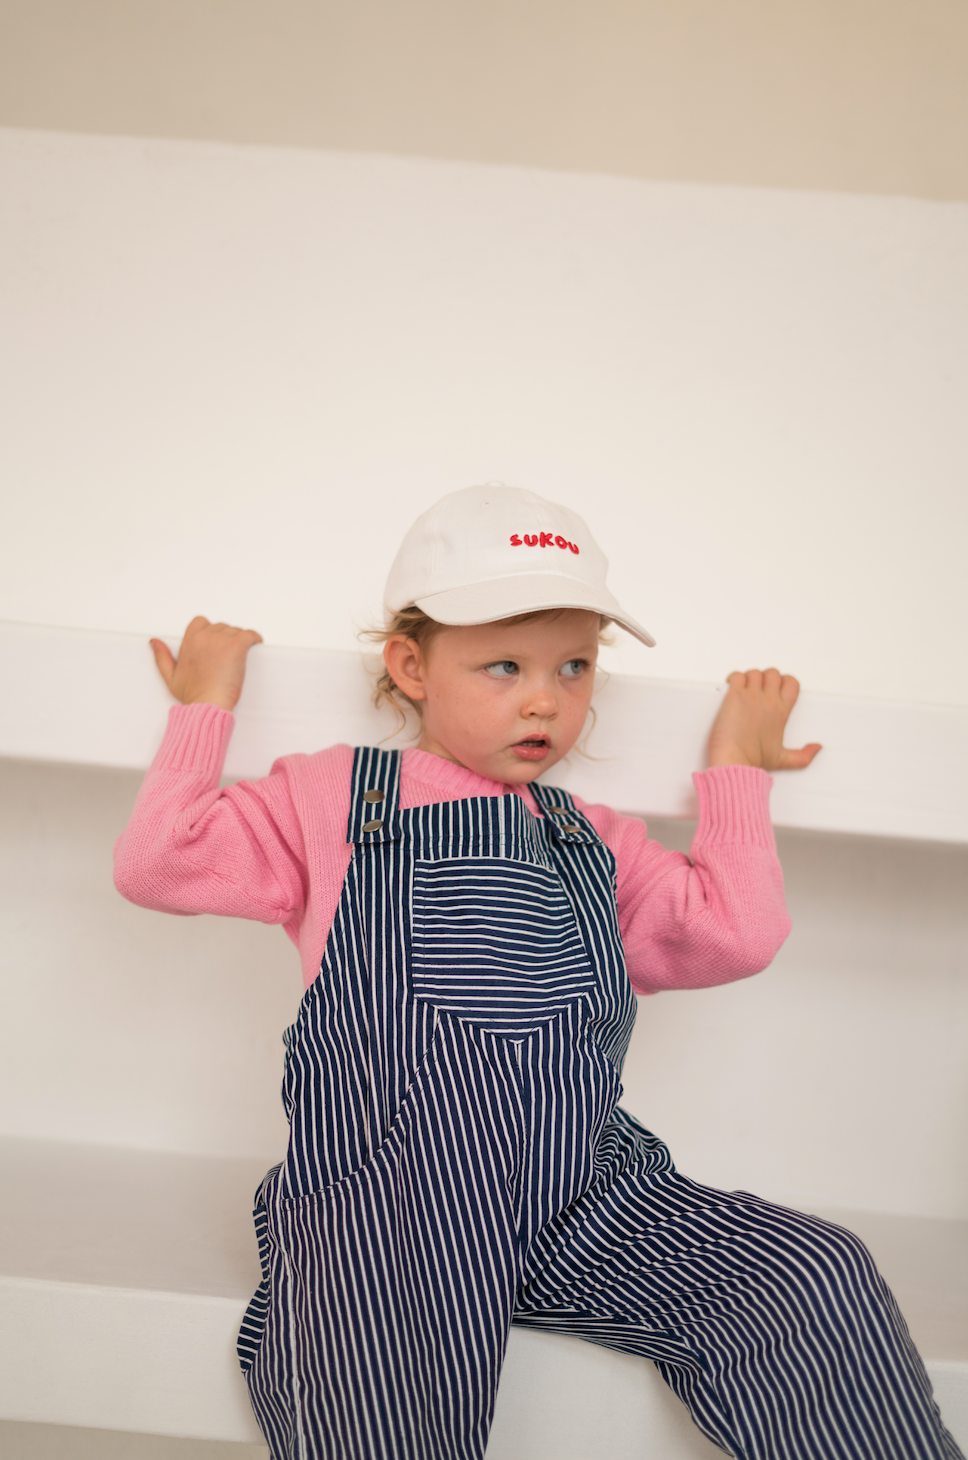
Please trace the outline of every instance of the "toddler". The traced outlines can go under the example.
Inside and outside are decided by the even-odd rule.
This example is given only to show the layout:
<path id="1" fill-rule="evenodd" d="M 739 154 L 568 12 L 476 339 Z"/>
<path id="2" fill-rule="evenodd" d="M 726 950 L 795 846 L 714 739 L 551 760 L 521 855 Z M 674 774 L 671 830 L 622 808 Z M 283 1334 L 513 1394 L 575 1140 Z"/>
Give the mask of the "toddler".
<path id="1" fill-rule="evenodd" d="M 307 990 L 287 1039 L 283 1099 L 292 1129 L 286 1159 L 265 1177 L 255 1199 L 263 1279 L 245 1315 L 238 1348 L 252 1403 L 274 1460 L 478 1460 L 484 1454 L 510 1324 L 556 1331 L 650 1359 L 711 1441 L 742 1460 L 898 1460 L 958 1456 L 895 1302 L 858 1238 L 840 1228 L 742 1193 L 713 1191 L 679 1175 L 664 1144 L 618 1105 L 637 992 L 707 986 L 747 976 L 769 964 L 789 929 L 768 807 L 771 769 L 805 767 L 820 748 L 784 749 L 782 734 L 799 686 L 774 670 L 733 675 L 710 737 L 709 768 L 695 776 L 700 816 L 689 859 L 649 840 L 644 823 L 538 782 L 577 744 L 589 712 L 600 633 L 607 622 L 654 643 L 606 589 L 606 561 L 577 514 L 527 492 L 494 484 L 445 496 L 410 529 L 388 577 L 381 691 L 418 711 L 420 742 L 405 752 L 343 746 L 278 760 L 265 780 L 218 786 L 253 633 L 194 619 L 177 658 L 153 640 L 158 669 L 179 702 L 116 852 L 117 887 L 139 905 L 181 913 L 217 913 L 282 924 L 301 952 Z"/>

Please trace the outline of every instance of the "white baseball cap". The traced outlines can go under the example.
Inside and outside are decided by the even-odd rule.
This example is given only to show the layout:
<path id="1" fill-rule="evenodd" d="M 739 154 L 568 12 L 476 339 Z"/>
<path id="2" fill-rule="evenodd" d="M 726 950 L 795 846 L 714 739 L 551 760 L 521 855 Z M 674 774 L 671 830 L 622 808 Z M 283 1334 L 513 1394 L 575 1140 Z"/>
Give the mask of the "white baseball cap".
<path id="1" fill-rule="evenodd" d="M 565 608 L 585 609 L 606 616 L 650 647 L 656 640 L 621 607 L 606 587 L 607 561 L 579 514 L 534 494 L 496 481 L 448 494 L 420 516 L 406 534 L 389 573 L 385 593 L 386 609 L 392 614 L 414 605 L 439 623 L 458 626 L 477 625 L 536 611 Z"/>

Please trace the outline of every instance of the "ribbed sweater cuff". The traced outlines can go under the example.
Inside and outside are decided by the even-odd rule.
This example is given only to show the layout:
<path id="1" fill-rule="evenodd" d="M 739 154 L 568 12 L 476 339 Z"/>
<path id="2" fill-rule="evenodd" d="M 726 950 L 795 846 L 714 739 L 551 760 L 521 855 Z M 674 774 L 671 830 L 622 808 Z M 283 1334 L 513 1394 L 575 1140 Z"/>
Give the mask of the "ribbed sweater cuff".
<path id="1" fill-rule="evenodd" d="M 153 771 L 188 771 L 218 783 L 235 721 L 232 714 L 212 704 L 178 705 L 170 709 L 166 733 L 152 766 Z"/>
<path id="2" fill-rule="evenodd" d="M 737 765 L 710 768 L 693 776 L 699 804 L 699 815 L 695 841 L 705 843 L 742 843 L 775 852 L 775 842 L 769 811 L 769 795 L 773 782 L 772 777 L 760 768 Z"/>

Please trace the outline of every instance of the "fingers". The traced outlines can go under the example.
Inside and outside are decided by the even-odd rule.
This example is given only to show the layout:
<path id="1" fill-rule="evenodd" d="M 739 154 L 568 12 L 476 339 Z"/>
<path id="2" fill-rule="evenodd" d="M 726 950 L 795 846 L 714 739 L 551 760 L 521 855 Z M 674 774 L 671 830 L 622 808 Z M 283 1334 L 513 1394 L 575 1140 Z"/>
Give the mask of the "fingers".
<path id="1" fill-rule="evenodd" d="M 735 671 L 728 676 L 726 682 L 732 688 L 741 689 L 745 688 L 754 691 L 767 690 L 775 692 L 780 690 L 784 681 L 793 677 L 783 676 L 777 668 L 770 668 L 764 671 L 757 668 L 752 668 L 744 672 Z"/>
<path id="2" fill-rule="evenodd" d="M 754 691 L 765 691 L 778 694 L 781 700 L 792 708 L 799 694 L 800 684 L 793 675 L 783 675 L 775 666 L 763 670 L 752 668 L 744 672 L 736 671 L 727 676 L 726 683 L 732 688 Z"/>
<path id="3" fill-rule="evenodd" d="M 806 769 L 823 747 L 818 743 L 811 743 L 799 749 L 790 749 L 783 747 L 778 760 L 777 769 L 786 770 Z"/>
<path id="4" fill-rule="evenodd" d="M 195 619 L 189 629 L 197 624 L 203 627 L 207 627 L 220 637 L 243 637 L 253 642 L 262 642 L 262 637 L 257 631 L 250 629 L 244 629 L 221 621 L 212 623 L 205 619 Z"/>
<path id="5" fill-rule="evenodd" d="M 208 630 L 213 638 L 223 642 L 236 639 L 242 640 L 246 649 L 263 641 L 262 635 L 253 629 L 243 629 L 222 621 L 212 622 L 202 615 L 198 615 L 191 620 L 185 631 L 184 640 L 195 637 Z"/>
<path id="6" fill-rule="evenodd" d="M 782 683 L 783 677 L 778 669 L 772 667 L 765 670 L 753 669 L 748 670 L 745 675 L 746 685 L 748 689 L 774 692 L 779 692 Z"/>
<path id="7" fill-rule="evenodd" d="M 233 650 L 241 650 L 244 656 L 255 645 L 263 642 L 262 636 L 257 631 L 249 629 L 241 629 L 226 625 L 218 625 L 217 627 L 224 631 L 222 641 Z"/>
<path id="8" fill-rule="evenodd" d="M 175 659 L 167 645 L 162 640 L 153 639 L 149 641 L 152 650 L 157 668 L 166 685 L 170 690 L 176 665 Z"/>
<path id="9" fill-rule="evenodd" d="M 800 694 L 800 684 L 794 676 L 782 674 L 778 668 L 772 666 L 765 669 L 751 668 L 744 672 L 734 671 L 727 678 L 729 693 L 723 700 L 711 733 L 708 752 L 710 765 L 743 764 L 772 769 L 802 769 L 811 764 L 821 748 L 818 742 L 796 749 L 783 747 L 784 729 Z"/>
<path id="10" fill-rule="evenodd" d="M 222 622 L 217 622 L 212 624 L 207 624 L 213 636 L 223 643 L 238 641 L 243 642 L 246 649 L 257 643 L 263 642 L 262 636 L 255 630 L 242 628 Z"/>

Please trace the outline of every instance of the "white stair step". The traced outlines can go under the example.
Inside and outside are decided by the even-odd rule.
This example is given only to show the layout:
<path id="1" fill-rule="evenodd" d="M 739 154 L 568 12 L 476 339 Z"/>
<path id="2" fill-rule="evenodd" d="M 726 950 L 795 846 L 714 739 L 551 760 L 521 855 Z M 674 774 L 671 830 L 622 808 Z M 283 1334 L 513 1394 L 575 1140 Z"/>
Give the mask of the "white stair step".
<path id="1" fill-rule="evenodd" d="M 804 693 L 790 721 L 789 742 L 821 741 L 826 749 L 807 773 L 778 773 L 771 807 L 780 826 L 952 841 L 968 841 L 968 760 L 962 752 L 968 731 L 968 708 L 857 700 Z M 0 756 L 130 768 L 146 768 L 159 744 L 170 700 L 157 675 L 146 642 L 138 636 L 1 623 L 0 672 L 6 691 L 0 729 Z M 724 687 L 699 683 L 673 683 L 615 674 L 598 693 L 590 760 L 574 754 L 551 774 L 554 783 L 623 811 L 660 816 L 688 816 L 695 812 L 691 773 L 704 764 L 705 742 Z M 314 751 L 336 742 L 373 743 L 393 734 L 394 716 L 376 712 L 369 701 L 373 682 L 359 654 L 261 646 L 253 653 L 225 773 L 232 779 L 265 775 L 277 755 Z"/>
<path id="2" fill-rule="evenodd" d="M 164 1154 L 146 1151 L 5 1138 L 0 1141 L 0 1356 L 0 1417 L 46 1423 L 240 1441 L 260 1440 L 234 1353 L 234 1336 L 260 1276 L 250 1215 L 252 1194 L 270 1162 Z"/>
<path id="3" fill-rule="evenodd" d="M 234 1355 L 235 1337 L 243 1309 L 259 1278 L 250 1214 L 252 1192 L 270 1161 L 202 1157 L 4 1138 L 0 1142 L 0 1419 L 241 1442 L 259 1440 Z M 558 1336 L 513 1330 L 488 1460 L 697 1460 L 720 1453 L 699 1435 L 649 1363 Z M 867 1242 L 895 1291 L 931 1373 L 945 1418 L 963 1446 L 968 1445 L 968 1223 L 864 1213 L 823 1213 L 855 1229 Z"/>

